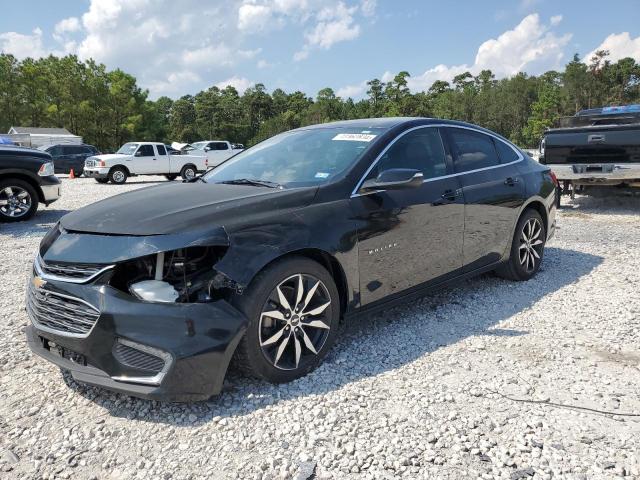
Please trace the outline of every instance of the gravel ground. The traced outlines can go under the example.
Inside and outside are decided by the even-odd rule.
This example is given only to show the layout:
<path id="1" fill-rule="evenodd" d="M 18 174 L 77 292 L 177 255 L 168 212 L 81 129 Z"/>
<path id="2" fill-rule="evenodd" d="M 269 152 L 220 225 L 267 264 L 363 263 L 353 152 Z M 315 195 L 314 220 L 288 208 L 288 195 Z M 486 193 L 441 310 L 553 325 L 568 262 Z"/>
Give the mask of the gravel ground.
<path id="1" fill-rule="evenodd" d="M 143 401 L 76 384 L 52 365 L 31 355 L 22 334 L 28 319 L 23 310 L 24 284 L 37 243 L 48 228 L 64 213 L 106 196 L 152 184 L 157 178 L 124 186 L 100 185 L 89 179 L 64 180 L 64 197 L 28 223 L 0 227 L 0 348 L 0 478 L 257 478 L 412 478 L 449 479 L 470 478 L 543 479 L 640 478 L 640 418 L 622 414 L 640 412 L 640 198 L 577 198 L 558 214 L 560 229 L 548 246 L 540 275 L 526 283 L 513 283 L 488 275 L 409 304 L 352 323 L 319 370 L 289 385 L 273 386 L 230 373 L 223 394 L 207 402 L 185 405 Z"/>

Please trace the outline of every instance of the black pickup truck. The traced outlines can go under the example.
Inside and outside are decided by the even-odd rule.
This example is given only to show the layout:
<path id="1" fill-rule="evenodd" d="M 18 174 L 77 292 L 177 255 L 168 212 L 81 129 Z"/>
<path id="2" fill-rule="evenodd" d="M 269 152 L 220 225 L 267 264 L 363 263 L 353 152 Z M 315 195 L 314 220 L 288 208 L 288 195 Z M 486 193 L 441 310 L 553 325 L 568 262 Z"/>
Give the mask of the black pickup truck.
<path id="1" fill-rule="evenodd" d="M 48 205 L 59 198 L 61 182 L 54 174 L 54 165 L 50 154 L 39 150 L 17 147 L 0 146 L 0 222 L 13 222 L 26 220 L 32 217 L 37 210 L 39 202 Z"/>
<path id="2" fill-rule="evenodd" d="M 563 193 L 572 193 L 588 186 L 603 185 L 618 185 L 630 187 L 640 187 L 640 104 L 620 107 L 607 107 L 580 111 L 574 116 L 561 119 L 559 128 L 550 129 L 545 132 L 540 145 L 540 162 L 550 166 L 563 186 Z"/>

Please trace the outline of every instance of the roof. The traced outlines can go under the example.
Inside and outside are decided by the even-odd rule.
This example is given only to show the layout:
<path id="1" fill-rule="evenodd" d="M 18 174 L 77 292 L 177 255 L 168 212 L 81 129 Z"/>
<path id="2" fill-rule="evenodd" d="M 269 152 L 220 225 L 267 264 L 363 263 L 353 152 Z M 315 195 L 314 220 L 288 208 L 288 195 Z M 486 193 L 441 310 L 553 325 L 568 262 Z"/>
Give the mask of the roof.
<path id="1" fill-rule="evenodd" d="M 35 149 L 23 147 L 2 145 L 0 148 L 0 156 L 24 156 L 37 157 L 50 158 L 50 154 Z"/>
<path id="2" fill-rule="evenodd" d="M 10 132 L 12 129 L 15 133 L 22 134 L 49 135 L 61 135 L 76 136 L 64 128 L 53 128 L 31 127 L 19 127 L 11 126 Z"/>

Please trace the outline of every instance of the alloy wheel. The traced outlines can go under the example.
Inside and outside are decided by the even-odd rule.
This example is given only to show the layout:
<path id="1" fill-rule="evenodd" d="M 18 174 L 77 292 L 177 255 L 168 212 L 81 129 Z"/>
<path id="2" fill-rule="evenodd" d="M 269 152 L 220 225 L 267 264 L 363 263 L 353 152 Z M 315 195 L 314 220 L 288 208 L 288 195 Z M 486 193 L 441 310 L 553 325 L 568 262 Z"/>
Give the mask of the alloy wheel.
<path id="1" fill-rule="evenodd" d="M 0 212 L 7 217 L 18 218 L 27 214 L 31 208 L 32 204 L 32 198 L 28 191 L 18 186 L 6 186 L 0 193 Z"/>
<path id="2" fill-rule="evenodd" d="M 186 168 L 184 172 L 186 179 L 189 180 L 193 179 L 195 176 L 196 175 L 194 170 L 190 168 Z"/>
<path id="3" fill-rule="evenodd" d="M 259 328 L 259 340 L 263 355 L 275 367 L 282 370 L 295 370 L 307 359 L 319 354 L 327 339 L 331 328 L 331 320 L 328 316 L 331 299 L 327 288 L 322 281 L 309 274 L 297 274 L 287 278 L 275 287 L 267 299 L 260 315 Z"/>
<path id="4" fill-rule="evenodd" d="M 537 218 L 530 218 L 523 227 L 520 238 L 519 253 L 519 259 L 520 263 L 528 273 L 529 272 L 533 271 L 540 260 L 542 255 L 543 245 L 543 241 L 541 237 L 542 233 L 542 226 L 540 222 Z"/>
<path id="5" fill-rule="evenodd" d="M 119 170 L 118 170 L 113 173 L 113 179 L 116 183 L 120 183 L 124 182 L 125 178 L 125 176 L 123 172 Z"/>

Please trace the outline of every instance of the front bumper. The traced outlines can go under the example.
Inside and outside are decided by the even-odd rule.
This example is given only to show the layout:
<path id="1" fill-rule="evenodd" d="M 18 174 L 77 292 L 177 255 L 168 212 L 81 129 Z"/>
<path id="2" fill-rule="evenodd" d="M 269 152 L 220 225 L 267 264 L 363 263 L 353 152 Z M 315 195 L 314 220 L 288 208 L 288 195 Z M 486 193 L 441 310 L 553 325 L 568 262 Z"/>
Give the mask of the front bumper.
<path id="1" fill-rule="evenodd" d="M 38 282 L 40 287 L 30 286 L 27 295 L 32 295 L 31 288 L 40 288 L 39 292 L 51 295 L 57 294 L 79 299 L 98 308 L 100 316 L 86 336 L 74 336 L 46 327 L 35 318 L 35 314 L 28 308 L 31 324 L 27 329 L 28 344 L 33 352 L 70 372 L 75 379 L 81 382 L 142 398 L 165 401 L 193 401 L 204 400 L 220 392 L 228 365 L 238 343 L 244 334 L 247 323 L 246 317 L 225 301 L 185 304 L 162 304 L 143 302 L 107 285 L 81 284 L 54 281 Z M 117 344 L 124 342 L 166 354 L 167 370 L 161 375 L 153 375 L 122 362 L 115 349 Z"/>
<path id="2" fill-rule="evenodd" d="M 105 167 L 95 168 L 97 167 L 85 167 L 83 173 L 85 177 L 104 179 L 108 178 L 109 168 Z"/>
<path id="3" fill-rule="evenodd" d="M 41 200 L 45 205 L 49 205 L 61 197 L 61 182 L 57 177 L 53 176 L 47 177 L 42 177 L 40 181 L 40 188 L 42 192 L 42 196 Z"/>
<path id="4" fill-rule="evenodd" d="M 561 181 L 571 181 L 575 183 L 593 184 L 609 184 L 632 183 L 640 182 L 640 163 L 630 163 L 626 164 L 573 164 L 563 165 L 547 164 Z"/>

